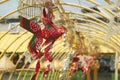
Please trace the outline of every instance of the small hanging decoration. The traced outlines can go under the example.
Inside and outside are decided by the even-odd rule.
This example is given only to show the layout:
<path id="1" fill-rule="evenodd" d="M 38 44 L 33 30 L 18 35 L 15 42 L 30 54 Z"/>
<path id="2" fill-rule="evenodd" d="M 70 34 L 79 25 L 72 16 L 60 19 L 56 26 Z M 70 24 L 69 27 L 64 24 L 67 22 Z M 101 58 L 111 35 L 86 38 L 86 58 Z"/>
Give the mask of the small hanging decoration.
<path id="1" fill-rule="evenodd" d="M 79 58 L 81 59 L 80 62 L 81 62 L 80 67 L 83 72 L 83 73 L 88 74 L 88 71 L 89 73 L 91 69 L 94 64 L 94 57 L 93 56 L 83 55 Z"/>
<path id="2" fill-rule="evenodd" d="M 73 73 L 79 70 L 82 70 L 83 72 L 83 74 L 88 74 L 88 73 L 91 69 L 94 64 L 94 61 L 95 57 L 93 56 L 86 55 L 80 54 L 78 51 L 74 53 L 77 55 L 73 58 L 73 59 L 70 65 L 69 76 L 72 76 Z"/>

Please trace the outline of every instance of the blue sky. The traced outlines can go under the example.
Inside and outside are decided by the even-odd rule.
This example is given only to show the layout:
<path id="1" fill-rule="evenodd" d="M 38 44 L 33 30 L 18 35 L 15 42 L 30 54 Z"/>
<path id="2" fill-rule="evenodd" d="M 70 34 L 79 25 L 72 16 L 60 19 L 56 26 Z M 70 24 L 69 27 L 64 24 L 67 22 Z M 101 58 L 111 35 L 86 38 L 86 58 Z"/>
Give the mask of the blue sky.
<path id="1" fill-rule="evenodd" d="M 0 5 L 0 16 L 8 13 L 9 12 L 14 10 L 17 9 L 18 4 L 18 0 L 9 0 L 9 1 L 4 3 Z M 73 3 L 78 3 L 78 1 L 78 0 L 64 0 L 60 0 L 63 1 Z M 80 1 L 82 1 L 81 5 L 82 4 L 86 6 L 90 5 L 93 6 L 89 3 L 86 4 L 85 1 L 87 0 L 79 0 Z M 104 0 L 94 0 L 100 3 L 104 3 Z M 111 0 L 114 1 L 116 0 Z M 1 1 L 2 0 L 0 0 L 0 1 Z M 71 9 L 71 8 L 70 7 L 70 9 Z"/>
<path id="2" fill-rule="evenodd" d="M 3 15 L 7 13 L 16 9 L 18 4 L 18 0 L 11 0 L 9 1 L 4 3 L 0 5 L 0 15 Z"/>

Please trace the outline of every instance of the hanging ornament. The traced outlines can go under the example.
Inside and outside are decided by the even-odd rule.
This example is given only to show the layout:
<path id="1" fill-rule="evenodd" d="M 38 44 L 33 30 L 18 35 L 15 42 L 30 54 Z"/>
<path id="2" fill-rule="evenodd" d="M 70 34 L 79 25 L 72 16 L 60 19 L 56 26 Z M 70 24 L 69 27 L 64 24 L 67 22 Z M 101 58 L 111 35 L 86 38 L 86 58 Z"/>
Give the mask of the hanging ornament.
<path id="1" fill-rule="evenodd" d="M 82 55 L 80 58 L 81 65 L 80 66 L 80 67 L 84 74 L 88 74 L 88 71 L 89 73 L 91 69 L 94 64 L 94 56 Z"/>
<path id="2" fill-rule="evenodd" d="M 29 20 L 21 16 L 20 17 L 20 26 L 32 33 L 33 33 L 33 36 L 30 42 L 29 41 L 28 49 L 29 51 L 35 59 L 41 58 L 41 57 L 43 54 L 44 53 L 44 55 L 46 59 L 46 60 L 51 61 L 52 61 L 52 56 L 51 58 L 50 53 L 49 51 L 54 42 L 67 31 L 66 30 L 64 27 L 65 26 L 60 25 L 62 26 L 57 26 L 52 22 L 52 18 L 54 17 L 52 9 L 53 8 L 53 4 L 52 3 L 48 1 L 49 2 L 44 2 L 43 14 L 42 21 L 44 26 L 45 26 L 41 31 L 41 26 L 39 24 L 32 20 Z M 35 80 L 35 78 L 37 74 L 40 67 L 38 66 L 37 65 L 39 64 L 39 60 L 36 65 L 36 70 L 35 72 L 37 72 L 33 75 L 32 80 Z M 45 76 L 48 73 L 49 69 L 49 68 L 48 66 L 45 70 Z M 43 45 L 42 44 L 42 48 L 44 45 L 44 49 L 42 50 L 43 52 L 41 52 L 41 47 L 40 49 L 42 43 Z M 43 43 L 43 39 L 45 40 L 44 43 Z"/>
<path id="3" fill-rule="evenodd" d="M 76 56 L 72 59 L 72 61 L 70 65 L 69 75 L 72 76 L 73 73 L 79 70 L 82 70 L 84 74 L 88 74 L 88 73 L 91 69 L 94 64 L 94 61 L 95 57 L 93 56 L 85 55 L 81 54 L 77 51 L 75 51 Z"/>

